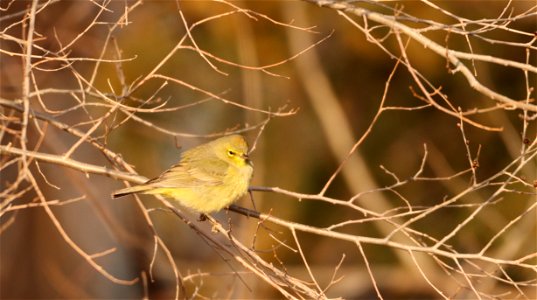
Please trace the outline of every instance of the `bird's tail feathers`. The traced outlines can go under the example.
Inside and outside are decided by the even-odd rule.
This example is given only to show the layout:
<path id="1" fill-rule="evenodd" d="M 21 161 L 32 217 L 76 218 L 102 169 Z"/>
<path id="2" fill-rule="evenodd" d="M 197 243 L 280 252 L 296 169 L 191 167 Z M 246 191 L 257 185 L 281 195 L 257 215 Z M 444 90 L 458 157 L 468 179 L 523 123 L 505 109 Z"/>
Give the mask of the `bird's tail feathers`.
<path id="1" fill-rule="evenodd" d="M 137 185 L 139 186 L 130 187 L 116 191 L 111 195 L 113 196 L 111 197 L 116 198 L 124 196 L 131 194 L 137 193 L 144 192 L 153 188 L 153 187 L 146 185 Z"/>

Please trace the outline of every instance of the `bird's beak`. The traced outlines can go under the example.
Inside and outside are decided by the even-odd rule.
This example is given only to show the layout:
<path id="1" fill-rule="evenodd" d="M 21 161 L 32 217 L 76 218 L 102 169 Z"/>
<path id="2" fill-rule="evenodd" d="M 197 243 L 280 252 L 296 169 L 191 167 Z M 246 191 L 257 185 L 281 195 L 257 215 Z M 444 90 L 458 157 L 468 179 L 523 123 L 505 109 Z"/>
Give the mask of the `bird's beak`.
<path id="1" fill-rule="evenodd" d="M 251 160 L 249 159 L 249 155 L 247 154 L 242 154 L 242 156 L 241 156 L 245 161 L 247 164 L 252 165 L 253 165 Z"/>

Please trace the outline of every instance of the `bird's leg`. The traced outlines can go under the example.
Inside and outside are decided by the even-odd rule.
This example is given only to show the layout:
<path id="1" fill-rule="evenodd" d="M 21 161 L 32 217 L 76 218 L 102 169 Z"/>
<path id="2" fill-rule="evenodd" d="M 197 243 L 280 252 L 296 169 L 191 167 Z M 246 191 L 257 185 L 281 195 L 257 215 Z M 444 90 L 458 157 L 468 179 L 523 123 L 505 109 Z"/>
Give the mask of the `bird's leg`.
<path id="1" fill-rule="evenodd" d="M 250 199 L 252 203 L 254 210 L 257 211 L 257 209 L 255 203 L 253 194 L 251 190 L 249 188 L 248 193 L 250 197 Z"/>
<path id="2" fill-rule="evenodd" d="M 207 215 L 203 213 L 202 212 L 199 216 L 198 221 L 203 222 L 207 220 Z"/>

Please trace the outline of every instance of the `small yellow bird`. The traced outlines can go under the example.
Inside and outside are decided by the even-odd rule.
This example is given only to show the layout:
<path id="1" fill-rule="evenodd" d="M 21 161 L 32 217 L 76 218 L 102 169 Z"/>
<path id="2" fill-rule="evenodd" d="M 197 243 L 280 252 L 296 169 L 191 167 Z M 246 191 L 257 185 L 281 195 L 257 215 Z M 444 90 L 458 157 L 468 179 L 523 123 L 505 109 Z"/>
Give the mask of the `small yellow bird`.
<path id="1" fill-rule="evenodd" d="M 211 141 L 188 150 L 182 153 L 179 163 L 173 166 L 159 176 L 140 185 L 119 190 L 111 195 L 115 198 L 135 193 L 154 194 L 162 195 L 176 200 L 182 205 L 203 214 L 214 212 L 230 205 L 238 198 L 247 192 L 253 171 L 253 165 L 248 156 L 248 146 L 244 138 L 240 135 L 230 135 Z"/>

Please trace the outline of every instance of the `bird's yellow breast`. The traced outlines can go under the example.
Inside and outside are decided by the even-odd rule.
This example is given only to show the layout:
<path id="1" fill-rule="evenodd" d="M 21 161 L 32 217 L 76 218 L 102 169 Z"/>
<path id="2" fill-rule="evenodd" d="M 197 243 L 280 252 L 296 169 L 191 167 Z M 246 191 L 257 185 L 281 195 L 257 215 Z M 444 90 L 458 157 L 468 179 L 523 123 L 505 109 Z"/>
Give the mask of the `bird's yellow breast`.
<path id="1" fill-rule="evenodd" d="M 190 208 L 202 213 L 210 213 L 221 209 L 228 206 L 247 192 L 252 174 L 254 169 L 248 163 L 240 167 L 230 165 L 221 184 L 205 186 L 184 188 L 156 188 L 147 192 L 151 194 L 160 194 L 178 201 L 182 205 Z"/>

